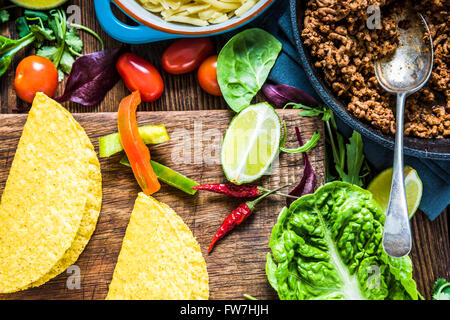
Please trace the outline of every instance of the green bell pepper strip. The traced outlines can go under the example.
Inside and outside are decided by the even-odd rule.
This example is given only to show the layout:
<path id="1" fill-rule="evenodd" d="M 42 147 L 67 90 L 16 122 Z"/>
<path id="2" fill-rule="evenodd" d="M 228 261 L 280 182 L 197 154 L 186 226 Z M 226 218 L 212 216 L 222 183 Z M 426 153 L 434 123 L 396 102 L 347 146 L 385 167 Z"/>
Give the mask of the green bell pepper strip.
<path id="1" fill-rule="evenodd" d="M 168 134 L 164 125 L 147 125 L 138 128 L 140 136 L 141 136 L 145 144 L 157 144 L 169 141 L 170 139 Z M 121 141 L 119 133 L 118 132 L 105 136 L 101 137 L 99 140 L 99 153 L 100 157 L 109 157 L 124 150 Z"/>
<path id="2" fill-rule="evenodd" d="M 155 161 L 151 160 L 151 164 L 156 175 L 157 175 L 158 179 L 169 185 L 178 189 L 188 194 L 193 195 L 198 191 L 191 188 L 199 184 L 177 172 Z M 131 167 L 128 159 L 126 156 L 121 159 L 120 163 L 126 166 Z"/>

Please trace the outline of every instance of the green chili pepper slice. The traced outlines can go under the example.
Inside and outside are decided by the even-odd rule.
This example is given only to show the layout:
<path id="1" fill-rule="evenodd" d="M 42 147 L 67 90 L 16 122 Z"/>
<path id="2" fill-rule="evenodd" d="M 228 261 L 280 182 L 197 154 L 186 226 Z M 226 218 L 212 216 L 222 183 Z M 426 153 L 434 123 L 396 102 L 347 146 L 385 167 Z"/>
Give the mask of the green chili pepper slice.
<path id="1" fill-rule="evenodd" d="M 140 136 L 141 136 L 145 144 L 157 144 L 169 141 L 170 138 L 164 125 L 146 125 L 138 128 Z M 109 157 L 124 150 L 121 141 L 119 133 L 118 132 L 105 136 L 101 137 L 99 140 L 99 153 L 100 157 Z"/>
<path id="2" fill-rule="evenodd" d="M 199 184 L 194 181 L 177 172 L 172 169 L 152 160 L 151 159 L 151 164 L 155 173 L 160 181 L 161 181 L 186 193 L 192 195 L 196 194 L 197 190 L 191 188 Z M 121 159 L 120 163 L 126 166 L 131 167 L 128 159 L 126 156 Z"/>

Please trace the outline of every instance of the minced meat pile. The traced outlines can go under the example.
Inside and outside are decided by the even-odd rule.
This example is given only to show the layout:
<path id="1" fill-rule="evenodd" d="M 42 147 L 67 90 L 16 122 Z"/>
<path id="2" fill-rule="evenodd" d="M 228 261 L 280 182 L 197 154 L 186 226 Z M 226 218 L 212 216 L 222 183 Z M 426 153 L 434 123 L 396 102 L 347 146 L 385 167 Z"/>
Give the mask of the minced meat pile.
<path id="1" fill-rule="evenodd" d="M 306 7 L 302 36 L 304 44 L 308 46 L 315 63 L 315 67 L 321 69 L 326 81 L 341 99 L 348 104 L 348 108 L 356 117 L 367 121 L 387 134 L 395 134 L 395 118 L 393 108 L 395 104 L 395 96 L 384 91 L 377 82 L 374 70 L 374 61 L 392 54 L 398 46 L 397 18 L 408 5 L 424 15 L 430 27 L 435 51 L 433 73 L 427 85 L 417 93 L 407 98 L 405 114 L 405 134 L 423 138 L 450 138 L 450 93 L 449 86 L 450 42 L 449 38 L 450 20 L 450 0 L 423 0 L 410 2 L 391 0 L 308 0 Z M 381 28 L 370 30 L 365 24 L 370 15 L 366 12 L 370 5 L 380 6 L 381 10 Z"/>

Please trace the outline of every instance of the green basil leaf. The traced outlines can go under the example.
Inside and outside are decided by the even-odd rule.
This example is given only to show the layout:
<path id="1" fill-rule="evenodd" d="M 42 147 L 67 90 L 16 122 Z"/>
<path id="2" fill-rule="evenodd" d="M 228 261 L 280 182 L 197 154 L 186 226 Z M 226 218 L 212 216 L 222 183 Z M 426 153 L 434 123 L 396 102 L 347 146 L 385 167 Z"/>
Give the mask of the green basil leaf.
<path id="1" fill-rule="evenodd" d="M 219 55 L 217 65 L 217 72 L 218 82 L 224 97 L 230 108 L 236 112 L 239 112 L 250 105 L 252 100 L 264 84 L 282 48 L 282 44 L 277 39 L 267 32 L 261 29 L 253 28 L 244 31 L 236 35 L 224 46 Z"/>

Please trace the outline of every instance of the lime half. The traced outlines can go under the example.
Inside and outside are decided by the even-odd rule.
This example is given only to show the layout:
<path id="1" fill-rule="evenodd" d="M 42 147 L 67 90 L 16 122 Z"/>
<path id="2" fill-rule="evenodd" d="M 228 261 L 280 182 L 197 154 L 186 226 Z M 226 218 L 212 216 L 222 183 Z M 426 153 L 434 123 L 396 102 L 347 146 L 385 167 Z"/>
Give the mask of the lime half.
<path id="1" fill-rule="evenodd" d="M 404 170 L 405 180 L 405 189 L 407 201 L 409 216 L 411 218 L 417 210 L 420 204 L 422 196 L 423 188 L 422 182 L 418 175 L 416 170 L 406 165 Z M 378 175 L 369 185 L 368 190 L 372 193 L 374 198 L 378 203 L 385 213 L 387 212 L 390 194 L 393 169 L 389 168 Z"/>
<path id="2" fill-rule="evenodd" d="M 238 185 L 255 181 L 265 173 L 279 153 L 279 148 L 281 136 L 281 122 L 275 110 L 268 103 L 260 103 L 246 108 L 233 118 L 226 132 L 222 145 L 221 156 L 222 166 L 227 179 L 231 182 Z"/>
<path id="3" fill-rule="evenodd" d="M 68 0 L 12 0 L 10 1 L 19 6 L 30 9 L 45 10 L 55 8 L 65 3 Z"/>

